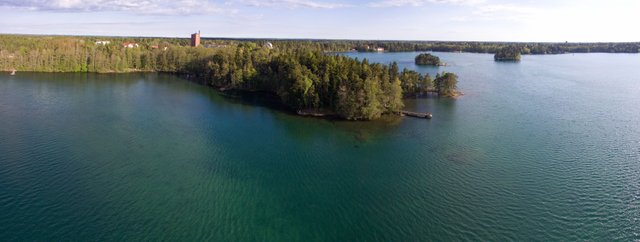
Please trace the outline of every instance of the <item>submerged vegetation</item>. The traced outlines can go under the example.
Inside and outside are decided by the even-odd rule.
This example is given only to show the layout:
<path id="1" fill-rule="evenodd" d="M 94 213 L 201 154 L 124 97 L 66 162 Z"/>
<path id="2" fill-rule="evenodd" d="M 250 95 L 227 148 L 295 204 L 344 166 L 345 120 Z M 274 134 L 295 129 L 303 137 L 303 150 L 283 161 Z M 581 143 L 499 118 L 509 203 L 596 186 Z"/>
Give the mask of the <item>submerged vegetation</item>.
<path id="1" fill-rule="evenodd" d="M 418 65 L 430 65 L 437 66 L 442 65 L 441 61 L 440 61 L 439 57 L 432 55 L 428 53 L 421 53 L 415 57 L 415 64 Z"/>
<path id="2" fill-rule="evenodd" d="M 0 41 L 0 69 L 16 68 L 21 71 L 64 72 L 114 72 L 153 71 L 185 74 L 223 90 L 240 90 L 272 93 L 278 96 L 284 105 L 300 113 L 327 113 L 349 120 L 368 120 L 375 119 L 386 113 L 398 113 L 403 106 L 402 97 L 427 92 L 437 92 L 449 97 L 455 85 L 448 82 L 435 85 L 430 76 L 406 69 L 400 71 L 396 63 L 385 65 L 334 54 L 327 54 L 320 48 L 304 43 L 297 45 L 288 44 L 277 48 L 266 48 L 259 42 L 212 41 L 203 43 L 208 47 L 190 47 L 180 39 L 161 39 L 145 38 L 129 39 L 117 38 L 77 37 L 1 36 Z"/>

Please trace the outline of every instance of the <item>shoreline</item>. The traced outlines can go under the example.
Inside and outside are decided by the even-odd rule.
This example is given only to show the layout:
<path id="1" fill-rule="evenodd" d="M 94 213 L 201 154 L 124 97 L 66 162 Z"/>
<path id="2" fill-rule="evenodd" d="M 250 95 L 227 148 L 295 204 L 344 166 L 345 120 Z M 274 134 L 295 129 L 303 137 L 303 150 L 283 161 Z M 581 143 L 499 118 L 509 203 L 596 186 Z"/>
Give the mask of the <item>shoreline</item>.
<path id="1" fill-rule="evenodd" d="M 298 110 L 292 109 L 283 104 L 276 94 L 270 92 L 258 90 L 246 90 L 212 85 L 208 83 L 202 78 L 198 78 L 198 74 L 154 71 L 146 71 L 136 70 L 134 71 L 127 71 L 121 72 L 117 71 L 105 72 L 60 72 L 38 71 L 22 71 L 22 73 L 63 74 L 105 74 L 109 75 L 128 74 L 148 74 L 153 73 L 170 75 L 210 88 L 224 97 L 232 99 L 239 99 L 262 98 L 261 103 L 268 108 L 281 111 L 301 117 L 315 118 L 333 120 L 356 121 L 372 121 L 370 120 L 351 120 L 340 117 L 333 111 L 328 111 L 305 109 Z M 440 95 L 434 90 L 430 90 L 423 93 L 410 94 L 402 97 L 402 100 L 413 99 L 434 98 L 446 98 L 457 99 L 465 94 L 459 91 L 452 95 Z M 382 114 L 384 116 L 396 116 L 403 117 L 400 110 L 397 115 L 395 112 Z M 19 71 L 16 75 L 20 75 Z"/>
<path id="2" fill-rule="evenodd" d="M 195 74 L 178 73 L 154 71 L 138 71 L 116 72 L 51 72 L 25 71 L 22 73 L 63 74 L 105 74 L 109 75 L 128 74 L 134 74 L 138 73 L 145 74 L 149 73 L 164 74 L 170 75 L 204 86 L 213 90 L 217 93 L 226 98 L 233 99 L 239 99 L 255 105 L 250 99 L 259 99 L 260 105 L 277 111 L 281 111 L 295 116 L 329 120 L 353 121 L 357 122 L 376 120 L 351 120 L 340 117 L 333 111 L 305 109 L 298 110 L 292 109 L 283 104 L 278 96 L 273 93 L 257 90 L 245 90 L 211 85 L 202 79 Z M 428 91 L 421 94 L 415 94 L 402 97 L 403 101 L 409 99 L 436 98 L 449 98 L 456 99 L 465 94 L 458 91 L 456 94 L 448 96 L 442 95 L 438 95 L 436 91 Z M 397 112 L 385 113 L 381 116 L 391 116 L 404 117 L 401 113 L 406 110 L 400 110 Z"/>

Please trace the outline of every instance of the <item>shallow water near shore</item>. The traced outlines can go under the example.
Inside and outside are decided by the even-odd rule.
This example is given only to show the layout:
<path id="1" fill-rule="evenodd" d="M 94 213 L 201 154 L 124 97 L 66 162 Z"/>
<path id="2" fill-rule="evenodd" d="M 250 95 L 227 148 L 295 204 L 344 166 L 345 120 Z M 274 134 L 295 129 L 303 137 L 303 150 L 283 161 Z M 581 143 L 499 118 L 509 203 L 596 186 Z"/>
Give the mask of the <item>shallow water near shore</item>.
<path id="1" fill-rule="evenodd" d="M 464 96 L 454 99 L 432 97 L 406 100 L 406 110 L 434 113 L 433 120 L 392 117 L 370 122 L 353 122 L 301 117 L 255 102 L 226 97 L 213 89 L 171 75 L 150 73 L 92 74 L 18 73 L 14 76 L 0 74 L 0 239 L 35 241 L 86 240 L 332 241 L 565 240 L 640 240 L 640 54 L 581 54 L 525 56 L 517 63 L 494 62 L 491 54 L 433 53 L 449 65 L 440 67 L 417 67 L 412 62 L 417 53 L 345 53 L 350 56 L 382 63 L 398 62 L 400 66 L 433 75 L 444 70 L 457 73 Z"/>

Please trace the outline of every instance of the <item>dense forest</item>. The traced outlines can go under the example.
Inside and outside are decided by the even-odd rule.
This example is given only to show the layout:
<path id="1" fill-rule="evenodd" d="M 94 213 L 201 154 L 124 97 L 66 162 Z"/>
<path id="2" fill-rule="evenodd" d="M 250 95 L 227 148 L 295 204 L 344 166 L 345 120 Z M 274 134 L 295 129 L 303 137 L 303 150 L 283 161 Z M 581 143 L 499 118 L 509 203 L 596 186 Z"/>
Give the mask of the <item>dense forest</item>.
<path id="1" fill-rule="evenodd" d="M 225 90 L 240 90 L 272 93 L 280 98 L 283 104 L 296 111 L 332 114 L 349 120 L 366 120 L 375 119 L 386 113 L 398 113 L 403 106 L 402 98 L 426 92 L 437 92 L 448 96 L 455 85 L 435 85 L 430 76 L 406 69 L 400 71 L 396 63 L 385 65 L 351 58 L 338 54 L 327 53 L 320 47 L 303 43 L 297 46 L 290 44 L 268 48 L 264 41 L 205 41 L 203 47 L 188 47 L 188 41 L 181 39 L 129 38 L 18 36 L 0 36 L 0 69 L 7 70 L 55 72 L 115 72 L 152 71 L 188 74 L 210 85 Z"/>
<path id="2" fill-rule="evenodd" d="M 494 60 L 499 61 L 520 61 L 521 57 L 521 53 L 520 53 L 519 49 L 511 46 L 507 47 L 504 47 L 499 50 L 494 56 Z"/>
<path id="3" fill-rule="evenodd" d="M 517 49 L 523 54 L 552 54 L 575 53 L 640 53 L 640 42 L 618 43 L 572 43 L 568 42 L 558 43 L 536 43 L 514 42 L 470 42 L 438 41 L 399 41 L 377 40 L 297 40 L 275 39 L 267 39 L 261 41 L 269 41 L 280 46 L 287 47 L 304 45 L 311 46 L 327 51 L 338 52 L 349 51 L 372 52 L 383 50 L 387 52 L 405 52 L 422 51 L 455 52 L 488 53 L 496 54 L 502 48 L 511 46 Z M 208 39 L 212 41 L 260 41 L 257 39 Z"/>
<path id="4" fill-rule="evenodd" d="M 432 55 L 428 53 L 421 53 L 415 57 L 415 64 L 418 65 L 431 65 L 438 66 L 442 64 L 440 61 L 439 57 Z"/>
<path id="5" fill-rule="evenodd" d="M 437 74 L 435 79 L 434 80 L 435 89 L 436 89 L 439 94 L 440 95 L 444 96 L 453 97 L 460 95 L 460 93 L 457 89 L 457 82 L 458 84 L 457 78 L 458 78 L 456 74 L 450 73 L 443 73 L 441 74 Z"/>

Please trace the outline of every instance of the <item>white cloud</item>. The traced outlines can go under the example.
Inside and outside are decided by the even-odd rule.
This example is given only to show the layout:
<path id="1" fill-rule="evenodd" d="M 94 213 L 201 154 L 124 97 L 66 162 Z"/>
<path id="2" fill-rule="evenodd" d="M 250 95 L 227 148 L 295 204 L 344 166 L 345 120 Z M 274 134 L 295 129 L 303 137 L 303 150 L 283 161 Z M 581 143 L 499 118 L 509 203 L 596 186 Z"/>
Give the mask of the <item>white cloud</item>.
<path id="1" fill-rule="evenodd" d="M 141 14 L 184 14 L 182 15 L 221 12 L 223 10 L 216 5 L 206 0 L 140 0 L 136 1 L 124 0 L 51 0 L 47 1 L 39 0 L 0 0 L 0 6 L 32 10 L 49 11 L 82 11 L 86 12 L 105 11 L 114 11 L 133 12 Z"/>
<path id="2" fill-rule="evenodd" d="M 478 7 L 474 13 L 477 14 L 484 15 L 507 14 L 533 14 L 539 12 L 539 9 L 531 7 L 526 6 L 522 6 L 510 4 L 497 4 L 493 5 L 486 5 Z"/>
<path id="3" fill-rule="evenodd" d="M 421 0 L 385 0 L 387 1 L 374 2 L 369 4 L 369 6 L 374 7 L 391 7 L 410 6 L 419 6 L 423 5 L 425 1 Z"/>
<path id="4" fill-rule="evenodd" d="M 491 3 L 487 0 L 381 0 L 383 1 L 373 2 L 368 5 L 371 7 L 414 7 L 440 5 L 447 5 L 463 8 L 466 14 L 450 17 L 449 20 L 455 22 L 463 22 L 493 20 L 522 20 L 539 14 L 543 11 L 538 8 L 516 4 L 495 4 Z"/>
<path id="5" fill-rule="evenodd" d="M 485 3 L 487 1 L 485 0 L 428 0 L 428 2 L 434 3 L 449 4 L 462 5 L 471 6 Z"/>
<path id="6" fill-rule="evenodd" d="M 350 7 L 353 5 L 347 4 L 336 3 L 330 2 L 323 2 L 311 0 L 238 0 L 236 2 L 256 7 L 280 7 L 293 9 L 294 8 L 308 8 L 329 9 L 342 8 L 346 7 Z"/>
<path id="7" fill-rule="evenodd" d="M 375 2 L 369 4 L 369 6 L 374 7 L 391 7 L 414 6 L 422 6 L 429 3 L 444 4 L 448 4 L 468 6 L 472 6 L 481 4 L 486 2 L 486 0 L 385 0 L 381 1 Z"/>

